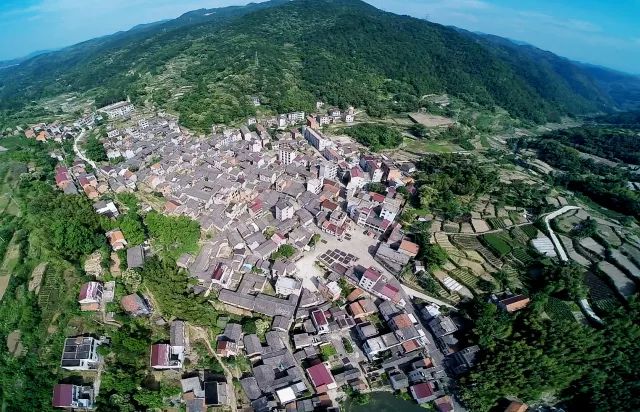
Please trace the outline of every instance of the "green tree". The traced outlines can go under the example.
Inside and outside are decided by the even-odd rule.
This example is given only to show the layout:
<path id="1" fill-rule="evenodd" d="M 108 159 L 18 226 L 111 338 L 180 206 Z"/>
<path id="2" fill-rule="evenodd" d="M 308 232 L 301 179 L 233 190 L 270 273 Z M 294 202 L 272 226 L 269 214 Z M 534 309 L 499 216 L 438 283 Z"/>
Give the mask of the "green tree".
<path id="1" fill-rule="evenodd" d="M 174 217 L 163 215 L 154 211 L 150 211 L 145 217 L 144 221 L 155 244 L 166 256 L 176 259 L 184 253 L 193 252 L 197 250 L 197 243 L 200 237 L 200 228 L 198 223 L 184 216 Z"/>
<path id="2" fill-rule="evenodd" d="M 108 158 L 105 149 L 102 143 L 94 136 L 90 136 L 87 140 L 85 147 L 85 153 L 88 158 L 96 162 L 108 161 Z"/>

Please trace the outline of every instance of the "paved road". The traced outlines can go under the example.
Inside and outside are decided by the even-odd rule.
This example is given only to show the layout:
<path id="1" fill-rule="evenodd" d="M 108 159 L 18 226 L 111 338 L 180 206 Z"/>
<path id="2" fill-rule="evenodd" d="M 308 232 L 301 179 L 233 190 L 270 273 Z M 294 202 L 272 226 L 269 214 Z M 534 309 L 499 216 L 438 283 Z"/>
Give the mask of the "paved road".
<path id="1" fill-rule="evenodd" d="M 560 260 L 567 262 L 569 259 L 561 243 L 555 233 L 552 229 L 550 223 L 551 220 L 569 211 L 573 210 L 580 209 L 580 207 L 574 206 L 564 206 L 556 211 L 549 214 L 544 217 L 544 221 L 548 231 L 551 239 L 555 246 L 559 256 Z"/>
<path id="2" fill-rule="evenodd" d="M 448 306 L 447 307 L 453 308 L 455 307 L 443 301 L 430 296 L 423 293 L 408 286 L 404 284 L 400 284 L 402 288 L 407 295 L 412 298 L 417 298 L 434 303 L 438 305 Z"/>

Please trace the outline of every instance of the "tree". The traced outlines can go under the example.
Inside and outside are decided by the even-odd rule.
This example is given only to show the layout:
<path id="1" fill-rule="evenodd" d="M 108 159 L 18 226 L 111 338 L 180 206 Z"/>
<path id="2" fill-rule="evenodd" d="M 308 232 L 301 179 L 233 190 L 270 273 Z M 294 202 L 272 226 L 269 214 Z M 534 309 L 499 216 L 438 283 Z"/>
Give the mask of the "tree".
<path id="1" fill-rule="evenodd" d="M 584 269 L 575 263 L 563 266 L 548 266 L 544 268 L 543 277 L 545 284 L 545 291 L 550 294 L 553 293 L 564 293 L 570 299 L 575 301 L 586 297 L 587 291 L 584 281 L 585 274 Z"/>
<path id="2" fill-rule="evenodd" d="M 385 195 L 387 191 L 386 185 L 377 182 L 367 183 L 367 189 L 369 192 L 373 192 Z"/>
<path id="3" fill-rule="evenodd" d="M 200 237 L 200 228 L 198 223 L 184 216 L 174 217 L 163 215 L 154 211 L 150 211 L 145 217 L 144 221 L 155 244 L 165 255 L 171 258 L 176 259 L 184 253 L 193 252 L 197 249 L 197 243 Z"/>
<path id="4" fill-rule="evenodd" d="M 420 254 L 421 258 L 424 262 L 426 267 L 431 271 L 436 270 L 444 265 L 448 260 L 448 253 L 440 246 L 436 244 L 427 244 L 421 245 Z"/>
<path id="5" fill-rule="evenodd" d="M 575 236 L 580 238 L 591 237 L 597 234 L 598 228 L 597 222 L 589 216 L 588 218 L 576 226 L 572 231 Z"/>
<path id="6" fill-rule="evenodd" d="M 119 217 L 118 220 L 119 227 L 122 231 L 129 246 L 136 246 L 142 244 L 146 239 L 145 227 L 144 226 L 141 217 L 134 211 L 130 210 L 129 212 Z"/>
<path id="7" fill-rule="evenodd" d="M 281 246 L 271 255 L 271 260 L 285 260 L 295 255 L 296 251 L 296 249 L 291 245 L 289 244 L 285 244 Z"/>
<path id="8" fill-rule="evenodd" d="M 94 136 L 90 136 L 87 141 L 85 148 L 85 153 L 88 158 L 96 162 L 107 161 L 108 159 L 106 152 L 102 143 Z"/>

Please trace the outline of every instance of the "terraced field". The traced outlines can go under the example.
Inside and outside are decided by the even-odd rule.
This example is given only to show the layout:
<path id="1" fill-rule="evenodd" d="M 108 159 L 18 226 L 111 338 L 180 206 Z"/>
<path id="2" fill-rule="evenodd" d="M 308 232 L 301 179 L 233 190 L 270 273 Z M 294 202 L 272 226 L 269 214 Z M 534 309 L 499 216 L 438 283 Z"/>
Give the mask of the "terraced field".
<path id="1" fill-rule="evenodd" d="M 502 267 L 502 261 L 495 256 L 491 251 L 480 243 L 476 236 L 468 235 L 455 235 L 451 237 L 455 243 L 464 249 L 468 249 L 477 251 L 490 264 L 498 269 Z"/>
<path id="2" fill-rule="evenodd" d="M 524 225 L 519 227 L 518 229 L 524 232 L 529 239 L 530 240 L 537 237 L 538 231 L 538 229 L 532 224 L 528 225 Z"/>
<path id="3" fill-rule="evenodd" d="M 482 236 L 483 241 L 487 244 L 492 251 L 499 257 L 503 257 L 511 251 L 511 247 L 509 244 L 511 240 L 510 238 L 502 233 L 491 233 Z"/>
<path id="4" fill-rule="evenodd" d="M 607 312 L 620 306 L 620 302 L 617 297 L 616 293 L 606 282 L 596 275 L 590 272 L 585 275 L 585 283 L 588 289 L 589 299 L 596 310 Z"/>
<path id="5" fill-rule="evenodd" d="M 505 223 L 504 219 L 500 218 L 488 218 L 487 221 L 493 230 L 494 229 L 503 229 L 507 226 Z"/>
<path id="6" fill-rule="evenodd" d="M 550 297 L 545 307 L 545 311 L 549 317 L 555 320 L 559 320 L 570 321 L 575 322 L 576 320 L 573 314 L 572 308 L 566 302 L 561 300 L 554 297 Z"/>
<path id="7" fill-rule="evenodd" d="M 467 270 L 459 268 L 449 272 L 450 276 L 473 290 L 478 290 L 478 285 L 480 278 L 474 275 Z"/>

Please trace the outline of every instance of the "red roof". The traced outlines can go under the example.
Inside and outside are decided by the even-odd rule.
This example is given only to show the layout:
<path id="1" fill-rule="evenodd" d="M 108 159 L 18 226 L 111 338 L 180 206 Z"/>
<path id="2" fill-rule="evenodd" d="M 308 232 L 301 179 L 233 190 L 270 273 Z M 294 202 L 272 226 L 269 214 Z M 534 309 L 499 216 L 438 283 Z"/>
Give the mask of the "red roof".
<path id="1" fill-rule="evenodd" d="M 374 282 L 375 282 L 381 277 L 381 273 L 374 268 L 370 267 L 364 272 L 363 277 L 364 277 Z"/>
<path id="2" fill-rule="evenodd" d="M 334 383 L 334 379 L 326 367 L 323 363 L 320 363 L 311 367 L 306 370 L 314 387 L 317 388 L 324 385 L 328 385 Z"/>
<path id="3" fill-rule="evenodd" d="M 169 353 L 170 349 L 168 344 L 157 344 L 151 346 L 151 367 L 158 366 L 168 366 Z"/>
<path id="4" fill-rule="evenodd" d="M 374 192 L 369 194 L 371 198 L 374 202 L 383 203 L 385 199 L 385 196 L 381 194 Z"/>
<path id="5" fill-rule="evenodd" d="M 433 390 L 432 386 L 428 383 L 422 383 L 412 386 L 411 388 L 413 392 L 415 397 L 417 400 L 427 398 L 433 395 Z"/>
<path id="6" fill-rule="evenodd" d="M 317 310 L 313 312 L 312 311 L 312 315 L 316 324 L 316 325 L 323 326 L 321 325 L 326 325 L 328 322 L 324 313 L 322 310 Z"/>
<path id="7" fill-rule="evenodd" d="M 385 296 L 393 300 L 397 297 L 399 290 L 399 289 L 389 284 L 385 284 L 380 293 Z"/>
<path id="8" fill-rule="evenodd" d="M 73 396 L 73 384 L 56 384 L 54 387 L 53 392 L 52 407 L 68 407 L 72 406 Z"/>
<path id="9" fill-rule="evenodd" d="M 212 275 L 212 279 L 215 280 L 219 280 L 222 278 L 225 268 L 224 264 L 220 263 L 219 263 L 217 267 L 214 271 Z"/>
<path id="10" fill-rule="evenodd" d="M 421 346 L 418 340 L 416 339 L 412 339 L 412 340 L 404 342 L 402 345 L 405 351 L 405 353 L 407 353 L 411 352 L 420 348 Z"/>
<path id="11" fill-rule="evenodd" d="M 446 395 L 439 398 L 434 401 L 436 407 L 439 412 L 450 412 L 454 410 L 454 408 L 451 399 L 448 395 Z"/>
<path id="12" fill-rule="evenodd" d="M 358 167 L 353 167 L 350 172 L 352 178 L 355 177 L 363 177 L 364 175 L 363 171 Z"/>
<path id="13" fill-rule="evenodd" d="M 88 291 L 89 289 L 90 283 L 85 283 L 81 288 L 81 290 L 79 296 L 79 300 L 83 300 L 87 298 Z"/>

